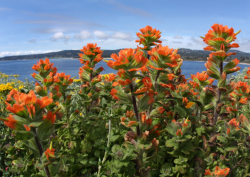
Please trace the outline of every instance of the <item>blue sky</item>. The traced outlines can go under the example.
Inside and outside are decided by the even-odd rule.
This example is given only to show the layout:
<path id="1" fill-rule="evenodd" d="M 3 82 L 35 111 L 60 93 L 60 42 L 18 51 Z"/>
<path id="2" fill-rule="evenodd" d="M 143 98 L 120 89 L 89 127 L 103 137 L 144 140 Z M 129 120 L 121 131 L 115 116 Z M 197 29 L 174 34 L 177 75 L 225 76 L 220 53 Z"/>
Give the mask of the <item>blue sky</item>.
<path id="1" fill-rule="evenodd" d="M 237 41 L 240 46 L 239 50 L 246 52 L 250 52 L 250 0 L 241 0 L 237 1 L 233 0 L 212 0 L 208 1 L 200 0 L 157 0 L 153 1 L 145 0 L 70 0 L 45 0 L 41 1 L 33 0 L 0 0 L 0 57 L 14 55 L 52 52 L 50 51 L 68 50 L 72 49 L 79 50 L 88 43 L 96 43 L 103 49 L 135 48 L 138 44 L 134 42 L 137 39 L 136 32 L 148 25 L 162 31 L 162 37 L 163 45 L 167 45 L 171 48 L 185 48 L 202 50 L 206 46 L 199 36 L 204 36 L 213 24 L 217 23 L 233 27 L 235 31 L 242 30 L 238 37 Z"/>

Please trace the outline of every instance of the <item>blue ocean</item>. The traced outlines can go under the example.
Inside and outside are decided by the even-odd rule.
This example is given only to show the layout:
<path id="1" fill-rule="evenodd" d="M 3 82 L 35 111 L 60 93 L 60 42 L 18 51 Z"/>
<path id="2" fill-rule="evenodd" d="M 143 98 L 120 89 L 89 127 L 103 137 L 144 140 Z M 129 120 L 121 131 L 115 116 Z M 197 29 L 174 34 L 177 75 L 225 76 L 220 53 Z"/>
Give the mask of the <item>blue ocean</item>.
<path id="1" fill-rule="evenodd" d="M 34 81 L 33 77 L 30 75 L 35 72 L 31 67 L 39 61 L 40 60 L 16 60 L 14 61 L 1 61 L 0 64 L 0 72 L 4 73 L 9 75 L 14 74 L 20 75 L 19 80 L 20 80 L 24 81 L 26 77 L 29 81 Z M 80 78 L 78 76 L 79 69 L 82 65 L 79 61 L 78 59 L 60 58 L 62 59 L 50 59 L 50 62 L 54 63 L 54 66 L 58 68 L 58 73 L 63 72 L 72 76 L 72 77 L 76 76 L 76 78 Z M 183 73 L 188 79 L 190 76 L 190 74 L 195 74 L 198 72 L 206 71 L 205 65 L 204 67 L 205 62 L 189 61 L 184 61 L 182 67 L 181 66 L 182 71 L 182 75 Z M 101 66 L 105 69 L 102 73 L 103 74 L 114 73 L 118 72 L 108 67 L 106 63 L 102 61 L 103 62 L 101 62 L 97 64 L 97 68 Z M 243 64 L 239 64 L 242 70 L 247 67 L 249 67 L 249 65 Z"/>

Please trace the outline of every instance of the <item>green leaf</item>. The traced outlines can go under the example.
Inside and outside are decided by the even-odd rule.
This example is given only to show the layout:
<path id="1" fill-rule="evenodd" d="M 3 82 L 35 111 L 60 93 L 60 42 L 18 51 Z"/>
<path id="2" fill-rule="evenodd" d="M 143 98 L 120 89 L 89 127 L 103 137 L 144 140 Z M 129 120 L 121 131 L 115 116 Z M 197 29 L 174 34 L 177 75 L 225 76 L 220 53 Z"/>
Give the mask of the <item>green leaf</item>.
<path id="1" fill-rule="evenodd" d="M 223 143 L 226 143 L 227 141 L 227 139 L 225 137 L 221 136 L 217 136 L 217 139 Z"/>
<path id="2" fill-rule="evenodd" d="M 35 79 L 41 82 L 43 82 L 44 78 L 43 80 L 43 77 L 38 74 L 36 74 L 35 77 Z"/>
<path id="3" fill-rule="evenodd" d="M 166 146 L 169 147 L 173 147 L 177 144 L 176 143 L 174 139 L 170 139 L 166 141 Z"/>
<path id="4" fill-rule="evenodd" d="M 189 153 L 194 151 L 194 147 L 193 144 L 188 142 L 189 143 L 187 143 L 182 147 L 181 152 L 183 152 L 185 154 L 191 154 Z"/>
<path id="5" fill-rule="evenodd" d="M 237 145 L 236 147 L 229 147 L 225 148 L 225 151 L 234 151 L 238 149 Z"/>
<path id="6" fill-rule="evenodd" d="M 173 97 L 182 99 L 183 97 L 178 94 L 175 92 L 171 91 L 171 94 Z"/>
<path id="7" fill-rule="evenodd" d="M 38 154 L 39 151 L 38 150 L 35 140 L 35 138 L 30 139 L 22 142 L 24 143 L 24 144 L 34 152 Z"/>
<path id="8" fill-rule="evenodd" d="M 84 159 L 79 162 L 83 165 L 86 165 L 88 161 L 87 159 Z"/>
<path id="9" fill-rule="evenodd" d="M 140 101 L 139 99 L 138 108 L 139 112 L 145 111 L 151 104 L 148 103 L 150 99 L 151 98 L 147 95 L 145 95 Z"/>
<path id="10" fill-rule="evenodd" d="M 43 123 L 38 127 L 37 133 L 39 140 L 43 141 L 48 139 L 50 137 L 54 130 L 54 126 L 51 122 L 50 120 L 45 119 Z"/>
<path id="11" fill-rule="evenodd" d="M 15 138 L 19 140 L 28 140 L 35 137 L 35 134 L 33 132 L 27 131 L 18 131 L 16 134 Z"/>
<path id="12" fill-rule="evenodd" d="M 180 164 L 182 164 L 188 161 L 188 158 L 185 158 L 180 156 L 179 158 L 174 160 L 174 163 L 182 165 Z"/>
<path id="13" fill-rule="evenodd" d="M 166 128 L 166 129 L 171 135 L 176 136 L 176 132 L 172 125 L 170 124 L 168 124 Z"/>
<path id="14" fill-rule="evenodd" d="M 230 71 L 226 71 L 233 68 L 236 66 L 234 61 L 232 61 L 228 62 L 225 66 L 224 65 L 223 72 L 226 72 L 226 74 L 230 74 Z"/>
<path id="15" fill-rule="evenodd" d="M 62 164 L 58 163 L 51 163 L 49 166 L 49 170 L 51 174 L 51 176 L 53 176 L 57 175 L 58 172 L 60 168 L 60 165 Z"/>
<path id="16" fill-rule="evenodd" d="M 177 113 L 183 118 L 185 118 L 187 114 L 185 109 L 182 107 L 178 105 L 175 105 L 174 108 L 175 113 Z"/>

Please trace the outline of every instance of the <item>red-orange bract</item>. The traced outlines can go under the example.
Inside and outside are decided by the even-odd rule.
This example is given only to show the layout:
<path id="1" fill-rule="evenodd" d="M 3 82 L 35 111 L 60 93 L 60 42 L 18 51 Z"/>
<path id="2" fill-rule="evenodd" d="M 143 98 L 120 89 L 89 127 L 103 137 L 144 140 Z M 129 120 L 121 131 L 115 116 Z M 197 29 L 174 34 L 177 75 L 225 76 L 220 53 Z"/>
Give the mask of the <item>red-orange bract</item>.
<path id="1" fill-rule="evenodd" d="M 10 113 L 9 117 L 7 117 L 8 121 L 4 121 L 4 124 L 10 128 L 12 129 L 16 129 L 15 124 L 16 126 L 17 120 L 16 121 Z"/>
<path id="2" fill-rule="evenodd" d="M 49 157 L 54 156 L 55 149 L 51 148 L 52 149 L 47 148 L 45 152 L 44 152 L 48 160 L 49 160 Z"/>
<path id="3" fill-rule="evenodd" d="M 52 99 L 47 96 L 40 98 L 42 99 L 37 98 L 33 90 L 32 90 L 27 94 L 22 93 L 15 90 L 12 90 L 7 97 L 6 101 L 7 107 L 6 109 L 15 114 L 20 115 L 22 112 L 27 110 L 27 111 L 30 115 L 32 118 L 35 114 L 35 111 L 41 109 L 42 109 L 47 106 L 53 102 L 53 99 Z M 9 104 L 11 103 L 14 102 L 14 104 L 13 105 Z"/>
<path id="4" fill-rule="evenodd" d="M 156 45 L 156 43 L 161 43 L 163 42 L 158 39 L 161 37 L 161 32 L 158 30 L 154 29 L 153 30 L 151 26 L 147 26 L 144 28 L 140 29 L 141 33 L 136 33 L 136 34 L 140 39 L 135 41 L 135 42 L 139 42 L 139 45 L 142 44 L 144 45 L 144 47 L 140 49 L 148 50 L 146 51 L 150 50 L 150 47 L 154 45 Z"/>
<path id="5" fill-rule="evenodd" d="M 136 68 L 140 68 L 144 66 L 148 61 L 148 59 L 143 56 L 143 52 L 141 51 L 134 51 L 136 50 L 129 48 L 131 49 L 125 49 L 120 51 L 118 55 L 116 54 L 112 54 L 111 57 L 116 61 L 108 60 L 110 61 L 106 64 L 113 69 L 117 70 L 122 69 L 127 70 Z"/>

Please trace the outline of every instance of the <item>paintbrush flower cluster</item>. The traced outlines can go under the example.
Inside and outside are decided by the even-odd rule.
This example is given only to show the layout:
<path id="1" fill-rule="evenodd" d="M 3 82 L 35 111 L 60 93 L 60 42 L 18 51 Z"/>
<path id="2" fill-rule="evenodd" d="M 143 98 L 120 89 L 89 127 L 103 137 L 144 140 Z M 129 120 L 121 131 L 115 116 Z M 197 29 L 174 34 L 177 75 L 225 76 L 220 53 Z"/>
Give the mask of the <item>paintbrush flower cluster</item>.
<path id="1" fill-rule="evenodd" d="M 1 169 L 7 173 L 24 175 L 31 174 L 41 176 L 136 176 L 148 177 L 153 176 L 216 176 L 220 177 L 231 176 L 249 176 L 249 170 L 249 146 L 250 124 L 248 118 L 250 113 L 249 108 L 250 84 L 249 86 L 250 68 L 242 81 L 227 80 L 228 75 L 240 70 L 238 58 L 226 63 L 227 56 L 236 55 L 236 53 L 229 53 L 229 49 L 239 47 L 238 43 L 233 43 L 240 31 L 236 32 L 231 28 L 215 23 L 202 39 L 208 46 L 203 49 L 211 52 L 205 64 L 206 71 L 191 74 L 191 78 L 187 79 L 182 73 L 181 67 L 184 61 L 178 51 L 162 44 L 160 31 L 149 26 L 144 27 L 137 33 L 139 46 L 135 49 L 129 48 L 123 49 L 117 54 L 111 54 L 111 60 L 104 60 L 102 56 L 103 51 L 95 44 L 90 43 L 81 49 L 79 54 L 81 66 L 79 70 L 79 79 L 77 80 L 64 73 L 57 73 L 57 68 L 47 59 L 41 60 L 31 68 L 38 72 L 31 75 L 37 80 L 34 90 L 19 91 L 14 89 L 7 91 L 5 103 L 9 115 L 0 118 L 6 126 L 13 130 L 12 135 L 16 140 L 13 148 L 17 148 L 29 155 L 18 158 L 13 156 L 11 168 L 2 165 Z M 102 75 L 103 67 L 95 68 L 99 62 L 106 62 L 107 66 L 118 73 Z"/>

